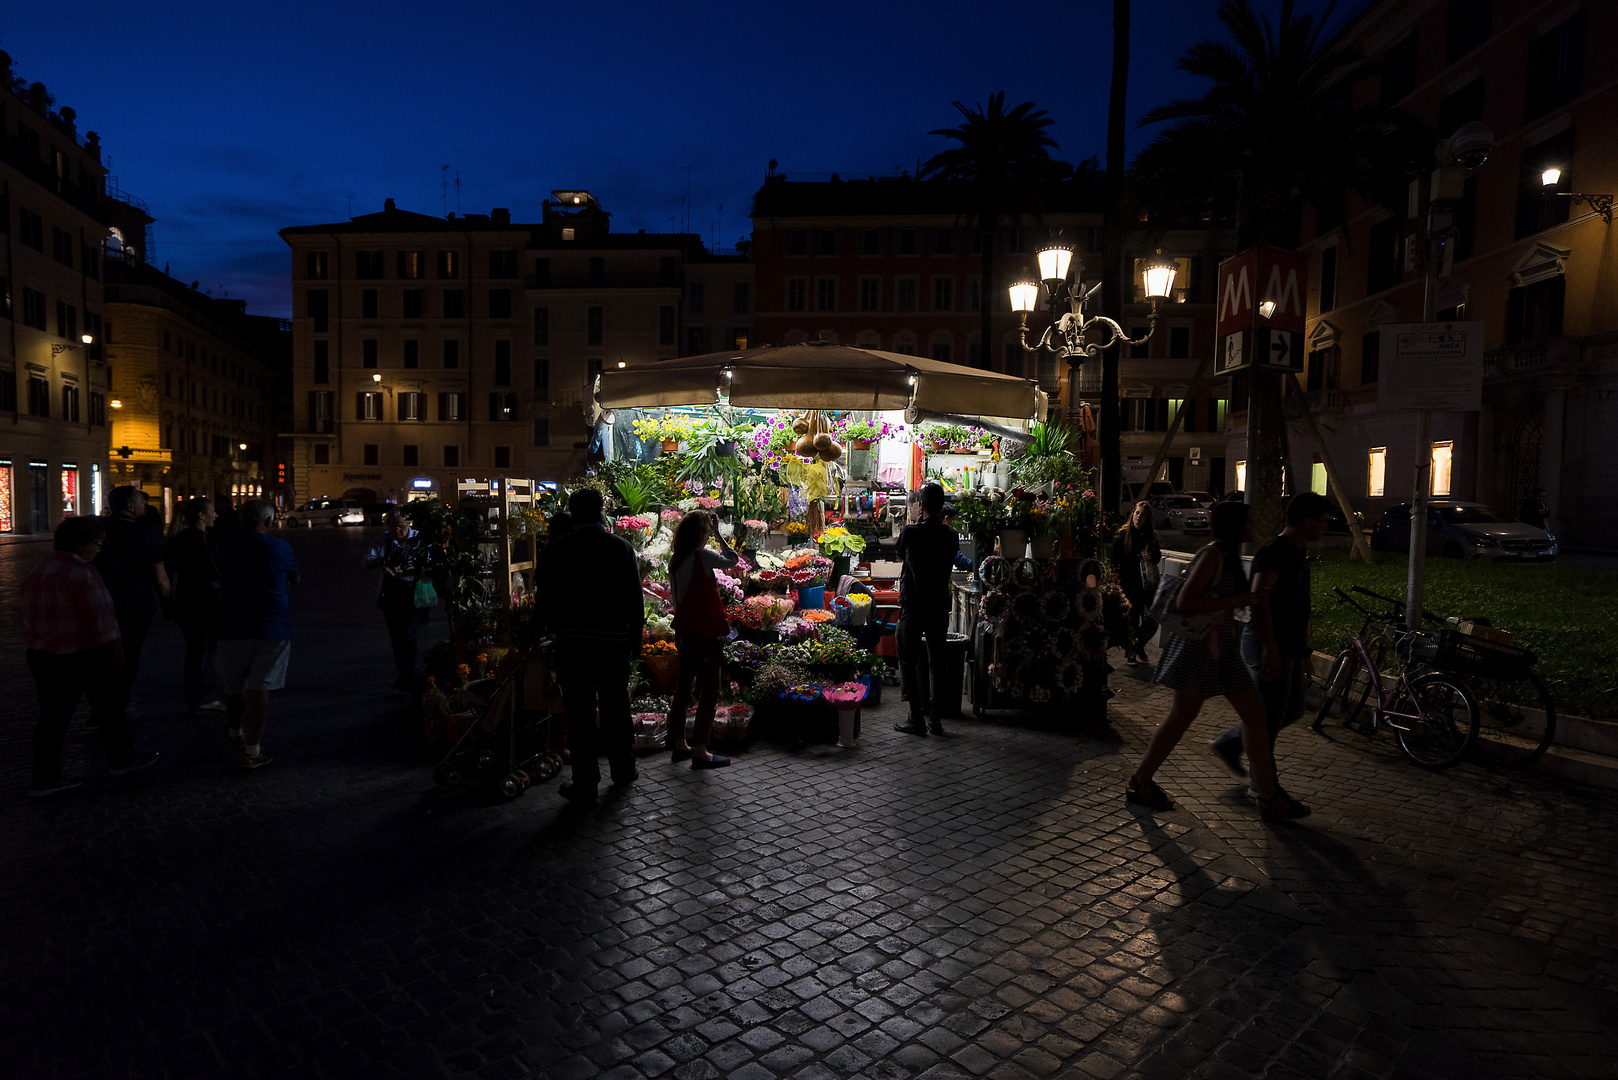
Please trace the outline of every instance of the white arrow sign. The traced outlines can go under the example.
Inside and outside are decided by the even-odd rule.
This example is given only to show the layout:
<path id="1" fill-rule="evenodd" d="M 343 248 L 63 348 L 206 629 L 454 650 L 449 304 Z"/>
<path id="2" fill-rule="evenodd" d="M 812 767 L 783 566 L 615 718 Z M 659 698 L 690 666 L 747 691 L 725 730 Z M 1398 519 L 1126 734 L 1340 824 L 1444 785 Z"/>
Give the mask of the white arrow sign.
<path id="1" fill-rule="evenodd" d="M 1271 366 L 1280 367 L 1290 367 L 1289 358 L 1291 339 L 1291 335 L 1284 332 L 1272 331 L 1270 335 L 1270 350 L 1271 356 L 1269 362 Z"/>

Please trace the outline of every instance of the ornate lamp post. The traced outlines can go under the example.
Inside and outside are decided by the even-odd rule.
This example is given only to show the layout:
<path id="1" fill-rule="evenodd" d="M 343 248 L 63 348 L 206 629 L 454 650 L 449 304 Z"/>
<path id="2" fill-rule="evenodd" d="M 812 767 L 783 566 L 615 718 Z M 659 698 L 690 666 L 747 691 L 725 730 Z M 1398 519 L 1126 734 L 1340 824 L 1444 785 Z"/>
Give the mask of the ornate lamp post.
<path id="1" fill-rule="evenodd" d="M 1117 321 L 1102 315 L 1086 316 L 1086 308 L 1101 288 L 1099 282 L 1087 289 L 1083 285 L 1082 266 L 1070 284 L 1068 276 L 1072 261 L 1072 250 L 1055 244 L 1038 252 L 1040 272 L 1052 321 L 1033 347 L 1028 344 L 1028 317 L 1038 303 L 1040 284 L 1024 280 L 1009 286 L 1010 304 L 1021 320 L 1019 330 L 1022 348 L 1031 354 L 1046 348 L 1069 363 L 1069 425 L 1075 422 L 1078 409 L 1079 365 L 1086 359 L 1104 359 L 1103 352 L 1115 346 L 1144 344 L 1155 332 L 1161 303 L 1171 296 L 1177 269 L 1175 261 L 1163 258 L 1160 251 L 1144 268 L 1144 291 L 1151 305 L 1148 327 L 1142 336 L 1132 339 Z M 1109 389 L 1104 378 L 1101 425 L 1118 425 L 1116 378 Z M 1103 507 L 1115 496 L 1108 486 L 1117 487 L 1120 476 L 1102 476 Z M 1063 300 L 1069 309 L 1057 315 Z M 1118 463 L 1112 462 L 1112 472 L 1117 472 Z"/>

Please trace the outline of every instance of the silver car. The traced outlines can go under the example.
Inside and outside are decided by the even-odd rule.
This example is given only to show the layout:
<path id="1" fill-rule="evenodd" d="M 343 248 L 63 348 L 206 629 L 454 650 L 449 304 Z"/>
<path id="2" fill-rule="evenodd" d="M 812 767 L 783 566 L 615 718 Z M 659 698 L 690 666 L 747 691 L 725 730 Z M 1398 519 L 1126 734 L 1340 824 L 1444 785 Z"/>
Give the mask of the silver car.
<path id="1" fill-rule="evenodd" d="M 1189 533 L 1208 533 L 1211 529 L 1211 520 L 1208 512 L 1199 501 L 1187 494 L 1157 495 L 1149 500 L 1156 528 L 1174 530 Z"/>
<path id="2" fill-rule="evenodd" d="M 1555 536 L 1537 527 L 1512 520 L 1484 504 L 1450 500 L 1433 500 L 1428 505 L 1427 553 L 1443 556 L 1525 560 L 1547 560 L 1556 558 L 1560 548 Z M 1396 551 L 1409 550 L 1411 505 L 1402 503 L 1389 508 L 1373 529 L 1371 543 L 1373 548 Z"/>
<path id="3" fill-rule="evenodd" d="M 364 509 L 356 499 L 315 498 L 300 506 L 284 512 L 279 516 L 279 524 L 287 528 L 312 527 L 319 525 L 355 525 L 364 523 Z"/>

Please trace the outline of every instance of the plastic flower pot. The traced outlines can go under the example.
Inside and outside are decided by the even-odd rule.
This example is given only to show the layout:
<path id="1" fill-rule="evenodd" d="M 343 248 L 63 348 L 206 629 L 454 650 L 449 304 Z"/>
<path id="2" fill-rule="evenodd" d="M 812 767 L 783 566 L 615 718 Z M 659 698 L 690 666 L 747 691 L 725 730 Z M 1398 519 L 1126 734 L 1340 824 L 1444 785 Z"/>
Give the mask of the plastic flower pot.
<path id="1" fill-rule="evenodd" d="M 679 445 L 678 440 L 672 439 L 663 439 L 661 442 L 661 448 L 664 453 L 673 453 L 678 451 Z"/>
<path id="2" fill-rule="evenodd" d="M 1033 537 L 1030 541 L 1030 549 L 1031 557 L 1037 559 L 1050 559 L 1054 556 L 1056 538 L 1048 534 Z"/>
<path id="3" fill-rule="evenodd" d="M 797 608 L 802 609 L 816 609 L 824 607 L 824 600 L 825 586 L 811 586 L 797 589 Z"/>
<path id="4" fill-rule="evenodd" d="M 1025 531 L 1017 529 L 1003 529 L 999 532 L 1001 552 L 1002 557 L 1009 559 L 1022 559 L 1026 553 L 1027 538 Z"/>

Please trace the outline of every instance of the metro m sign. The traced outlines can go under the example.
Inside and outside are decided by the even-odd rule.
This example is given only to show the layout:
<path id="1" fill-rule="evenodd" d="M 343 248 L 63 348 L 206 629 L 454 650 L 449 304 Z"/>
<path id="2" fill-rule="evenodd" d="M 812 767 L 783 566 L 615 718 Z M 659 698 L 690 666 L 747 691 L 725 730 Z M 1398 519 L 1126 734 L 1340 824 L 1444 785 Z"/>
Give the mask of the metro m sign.
<path id="1" fill-rule="evenodd" d="M 1266 327 L 1302 334 L 1305 324 L 1305 298 L 1307 287 L 1307 256 L 1288 250 L 1259 245 L 1221 262 L 1218 276 L 1218 309 L 1216 337 L 1223 338 L 1249 328 Z M 1266 301 L 1274 302 L 1275 309 L 1267 320 L 1259 313 L 1258 306 Z"/>

